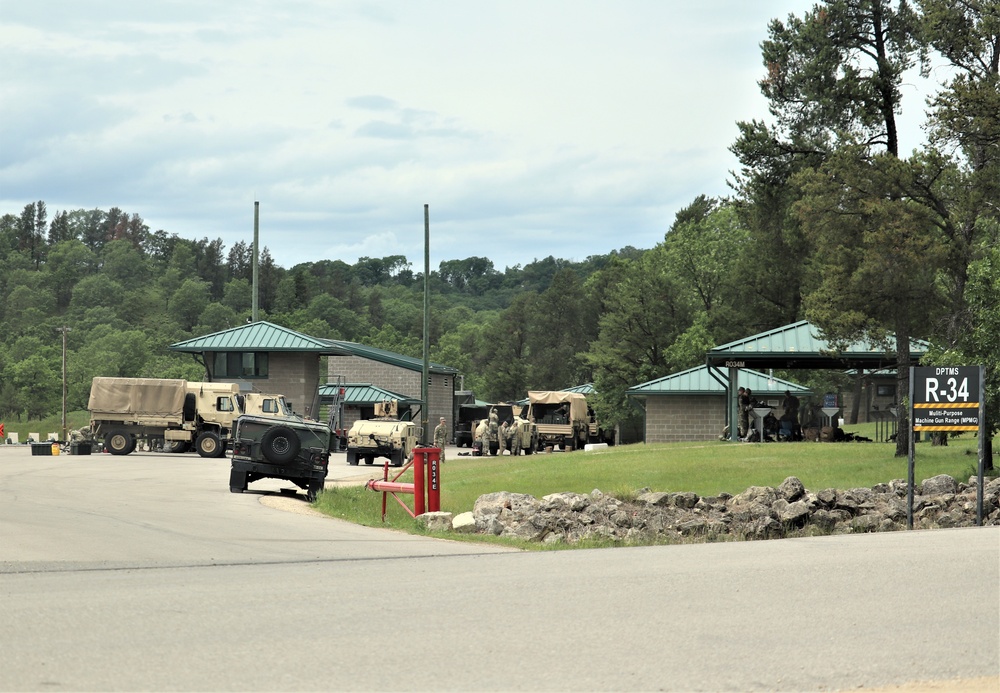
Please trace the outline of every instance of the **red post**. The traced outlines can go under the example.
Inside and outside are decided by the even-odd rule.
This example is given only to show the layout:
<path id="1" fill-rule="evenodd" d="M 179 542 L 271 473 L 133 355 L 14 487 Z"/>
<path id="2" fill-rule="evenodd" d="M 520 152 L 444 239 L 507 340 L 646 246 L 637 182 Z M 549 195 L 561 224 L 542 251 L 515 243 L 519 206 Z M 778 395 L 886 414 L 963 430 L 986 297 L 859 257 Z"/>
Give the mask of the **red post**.
<path id="1" fill-rule="evenodd" d="M 425 463 L 424 454 L 426 449 L 422 448 L 415 448 L 413 452 L 414 463 L 413 468 L 414 517 L 424 514 L 425 510 L 424 471 Z"/>
<path id="2" fill-rule="evenodd" d="M 436 512 L 440 511 L 440 481 L 441 466 L 440 462 L 441 448 L 429 448 L 427 451 L 427 486 L 428 508 L 428 512 Z"/>

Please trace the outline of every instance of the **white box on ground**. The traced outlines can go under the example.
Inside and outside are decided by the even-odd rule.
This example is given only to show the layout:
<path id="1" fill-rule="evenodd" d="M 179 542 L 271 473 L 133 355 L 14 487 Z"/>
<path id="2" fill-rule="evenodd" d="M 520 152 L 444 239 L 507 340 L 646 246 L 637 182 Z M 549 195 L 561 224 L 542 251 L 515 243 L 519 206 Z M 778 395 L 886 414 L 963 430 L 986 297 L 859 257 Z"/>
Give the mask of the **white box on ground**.
<path id="1" fill-rule="evenodd" d="M 584 449 L 585 452 L 589 452 L 599 450 L 607 449 L 610 446 L 606 443 L 594 443 L 592 444 L 585 444 Z"/>

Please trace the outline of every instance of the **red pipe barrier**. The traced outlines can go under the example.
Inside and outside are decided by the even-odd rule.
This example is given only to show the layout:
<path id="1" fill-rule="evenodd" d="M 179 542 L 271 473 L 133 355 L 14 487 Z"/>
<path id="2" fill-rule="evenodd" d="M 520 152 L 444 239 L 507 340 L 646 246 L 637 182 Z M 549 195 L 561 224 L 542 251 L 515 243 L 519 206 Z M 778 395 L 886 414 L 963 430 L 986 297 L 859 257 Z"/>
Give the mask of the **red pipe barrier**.
<path id="1" fill-rule="evenodd" d="M 390 493 L 412 518 L 424 514 L 425 510 L 432 512 L 440 511 L 440 462 L 441 448 L 419 447 L 414 449 L 412 458 L 390 481 L 388 477 L 388 461 L 384 465 L 383 480 L 370 479 L 366 484 L 367 489 L 383 493 L 382 504 L 382 520 L 385 521 L 387 497 Z M 414 494 L 414 510 L 410 511 L 409 507 L 396 495 L 400 493 Z M 397 482 L 397 478 L 412 467 L 414 483 Z"/>

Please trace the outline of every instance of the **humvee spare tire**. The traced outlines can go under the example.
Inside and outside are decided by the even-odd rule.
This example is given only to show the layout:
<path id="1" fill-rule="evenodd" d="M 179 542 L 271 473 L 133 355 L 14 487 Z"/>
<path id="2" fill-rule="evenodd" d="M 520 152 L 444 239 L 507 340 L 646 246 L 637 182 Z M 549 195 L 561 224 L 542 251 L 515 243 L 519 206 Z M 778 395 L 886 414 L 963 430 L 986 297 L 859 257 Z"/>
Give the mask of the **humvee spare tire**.
<path id="1" fill-rule="evenodd" d="M 297 434 L 291 428 L 284 426 L 273 426 L 266 431 L 261 438 L 261 452 L 268 461 L 274 464 L 284 464 L 294 460 L 300 451 L 301 443 Z"/>

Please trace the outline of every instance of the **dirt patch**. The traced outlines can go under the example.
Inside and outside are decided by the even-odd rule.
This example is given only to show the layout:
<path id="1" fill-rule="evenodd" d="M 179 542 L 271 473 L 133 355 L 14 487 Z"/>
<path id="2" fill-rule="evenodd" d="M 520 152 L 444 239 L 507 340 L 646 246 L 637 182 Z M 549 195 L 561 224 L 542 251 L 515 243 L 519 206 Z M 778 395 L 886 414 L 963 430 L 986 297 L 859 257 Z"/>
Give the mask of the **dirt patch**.
<path id="1" fill-rule="evenodd" d="M 323 518 L 328 518 L 329 516 L 315 510 L 311 506 L 305 499 L 304 495 L 298 496 L 287 496 L 275 494 L 273 495 L 264 495 L 260 497 L 260 503 L 271 508 L 293 513 L 313 516 Z"/>

